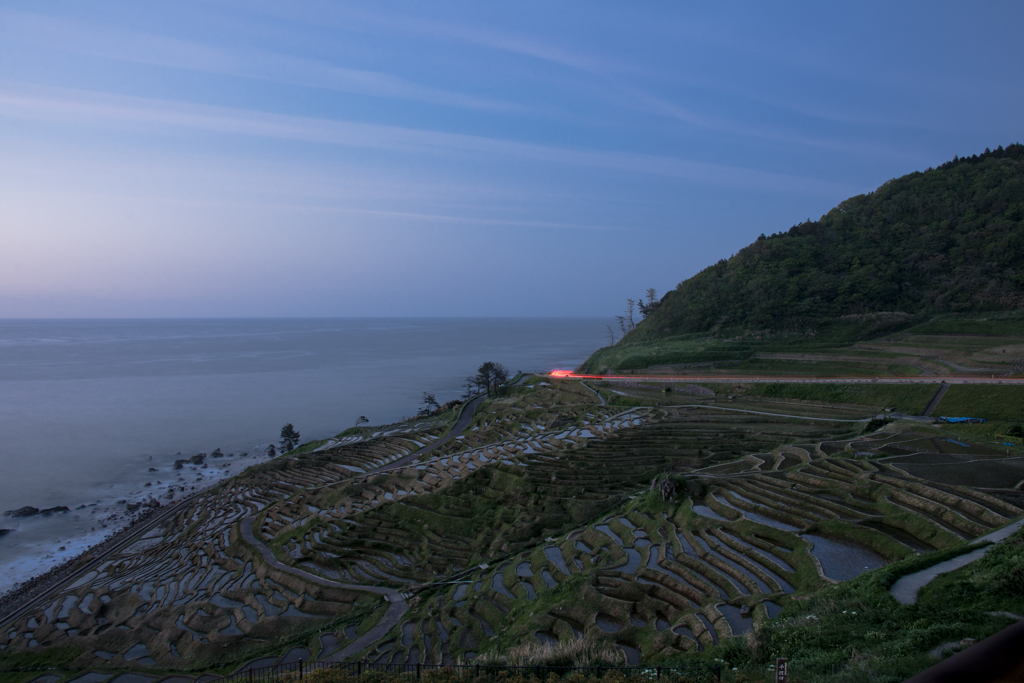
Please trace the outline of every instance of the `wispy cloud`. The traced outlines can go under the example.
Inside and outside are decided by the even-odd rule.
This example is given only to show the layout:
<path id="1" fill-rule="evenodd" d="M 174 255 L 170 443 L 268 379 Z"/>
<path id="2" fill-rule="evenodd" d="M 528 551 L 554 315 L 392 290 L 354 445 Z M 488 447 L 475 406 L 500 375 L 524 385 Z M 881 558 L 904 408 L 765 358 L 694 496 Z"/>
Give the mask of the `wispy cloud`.
<path id="1" fill-rule="evenodd" d="M 654 175 L 696 183 L 779 191 L 823 193 L 831 195 L 849 193 L 851 187 L 822 180 L 678 158 L 629 153 L 572 149 L 486 137 L 383 125 L 274 114 L 250 110 L 194 104 L 75 90 L 0 83 L 0 115 L 37 121 L 44 119 L 64 125 L 130 125 L 145 128 L 180 128 L 262 138 L 281 139 L 447 157 L 467 156 L 491 158 L 496 156 L 630 173 Z"/>
<path id="2" fill-rule="evenodd" d="M 674 103 L 640 89 L 632 88 L 628 100 L 635 106 L 645 111 L 672 119 L 700 128 L 763 141 L 864 155 L 909 158 L 907 154 L 894 150 L 892 146 L 850 141 L 818 136 L 813 136 L 782 130 L 768 126 L 745 124 L 722 117 L 714 117 L 700 114 L 682 105 Z"/>
<path id="3" fill-rule="evenodd" d="M 225 50 L 194 42 L 158 35 L 7 10 L 0 12 L 0 17 L 9 39 L 26 41 L 54 49 L 115 60 L 276 82 L 385 98 L 397 99 L 471 109 L 525 113 L 529 108 L 521 104 L 433 87 L 379 71 L 351 68 L 316 60 L 267 51 L 239 49 Z"/>

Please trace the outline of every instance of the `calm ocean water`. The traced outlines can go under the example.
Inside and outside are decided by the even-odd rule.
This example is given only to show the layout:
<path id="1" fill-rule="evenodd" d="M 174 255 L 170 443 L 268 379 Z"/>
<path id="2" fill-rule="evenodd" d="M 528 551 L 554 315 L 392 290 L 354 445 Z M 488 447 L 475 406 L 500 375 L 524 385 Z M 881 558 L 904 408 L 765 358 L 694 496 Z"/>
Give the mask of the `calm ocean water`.
<path id="1" fill-rule="evenodd" d="M 136 499 L 171 482 L 173 459 L 221 448 L 225 454 L 250 451 L 276 441 L 282 425 L 292 421 L 305 440 L 333 435 L 354 424 L 360 414 L 381 425 L 415 413 L 423 391 L 434 392 L 440 402 L 458 397 L 465 377 L 484 361 L 502 362 L 512 370 L 537 371 L 575 367 L 604 342 L 606 319 L 400 319 L 0 321 L 0 509 L 98 504 L 95 508 L 49 518 L 0 519 L 0 527 L 14 530 L 0 539 L 0 590 L 108 533 L 94 521 L 119 498 Z M 233 459 L 235 472 L 253 461 Z"/>

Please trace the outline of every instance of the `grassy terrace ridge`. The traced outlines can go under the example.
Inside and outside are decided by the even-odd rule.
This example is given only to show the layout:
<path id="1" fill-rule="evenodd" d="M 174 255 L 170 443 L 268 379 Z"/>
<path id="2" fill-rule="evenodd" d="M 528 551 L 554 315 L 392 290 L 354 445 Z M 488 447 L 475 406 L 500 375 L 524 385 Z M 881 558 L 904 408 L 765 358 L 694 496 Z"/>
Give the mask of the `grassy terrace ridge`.
<path id="1" fill-rule="evenodd" d="M 864 336 L 820 333 L 813 337 L 773 334 L 762 331 L 743 333 L 728 337 L 703 333 L 695 333 L 650 340 L 632 340 L 628 336 L 613 346 L 597 350 L 579 369 L 586 373 L 691 374 L 707 375 L 854 377 L 942 376 L 947 375 L 989 377 L 1014 373 L 1013 364 L 1024 358 L 1024 309 L 976 315 L 943 315 L 922 322 L 909 320 L 883 333 Z M 861 320 L 886 317 L 866 315 Z"/>

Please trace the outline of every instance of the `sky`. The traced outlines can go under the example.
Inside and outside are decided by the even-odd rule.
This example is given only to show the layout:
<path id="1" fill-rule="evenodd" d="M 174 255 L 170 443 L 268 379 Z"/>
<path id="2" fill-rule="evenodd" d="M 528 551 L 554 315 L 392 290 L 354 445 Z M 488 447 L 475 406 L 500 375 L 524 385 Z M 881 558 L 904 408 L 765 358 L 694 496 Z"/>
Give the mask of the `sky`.
<path id="1" fill-rule="evenodd" d="M 651 286 L 661 293 L 757 238 L 820 216 L 847 197 L 871 191 L 890 178 L 1024 139 L 1023 3 L 865 2 L 861 3 L 363 2 L 176 1 L 168 3 L 0 1 L 0 318 L 463 316 L 614 316 Z"/>

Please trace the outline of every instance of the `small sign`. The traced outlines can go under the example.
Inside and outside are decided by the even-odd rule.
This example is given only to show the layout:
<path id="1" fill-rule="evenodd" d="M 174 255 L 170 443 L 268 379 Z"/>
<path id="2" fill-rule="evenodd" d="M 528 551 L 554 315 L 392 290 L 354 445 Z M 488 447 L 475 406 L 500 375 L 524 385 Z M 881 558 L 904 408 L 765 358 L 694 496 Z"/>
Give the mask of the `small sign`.
<path id="1" fill-rule="evenodd" d="M 776 683 L 788 683 L 788 658 L 776 658 Z"/>

